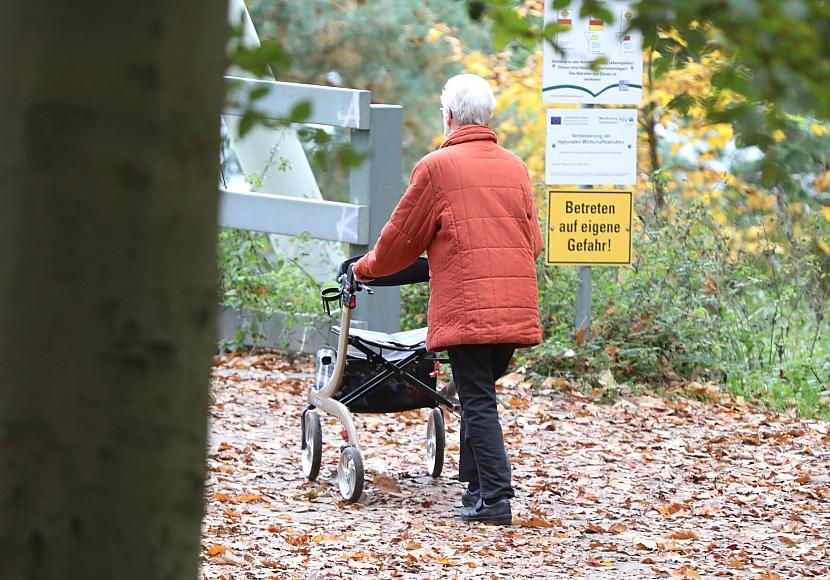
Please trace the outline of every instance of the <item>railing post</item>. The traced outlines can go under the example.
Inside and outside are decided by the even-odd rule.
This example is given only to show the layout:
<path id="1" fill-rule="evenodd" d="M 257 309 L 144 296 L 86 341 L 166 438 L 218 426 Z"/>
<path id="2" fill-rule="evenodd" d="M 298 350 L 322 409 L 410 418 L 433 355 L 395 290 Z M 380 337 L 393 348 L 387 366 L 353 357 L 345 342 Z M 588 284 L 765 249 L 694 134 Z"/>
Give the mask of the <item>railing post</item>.
<path id="1" fill-rule="evenodd" d="M 395 105 L 370 105 L 370 130 L 352 130 L 351 143 L 354 151 L 369 155 L 361 166 L 352 170 L 350 174 L 350 203 L 369 206 L 369 246 L 349 245 L 350 256 L 366 253 L 374 244 L 402 194 L 401 170 L 402 158 L 402 107 Z M 365 321 L 368 329 L 385 332 L 397 332 L 400 328 L 400 288 L 375 288 L 375 294 L 360 301 L 353 318 Z"/>

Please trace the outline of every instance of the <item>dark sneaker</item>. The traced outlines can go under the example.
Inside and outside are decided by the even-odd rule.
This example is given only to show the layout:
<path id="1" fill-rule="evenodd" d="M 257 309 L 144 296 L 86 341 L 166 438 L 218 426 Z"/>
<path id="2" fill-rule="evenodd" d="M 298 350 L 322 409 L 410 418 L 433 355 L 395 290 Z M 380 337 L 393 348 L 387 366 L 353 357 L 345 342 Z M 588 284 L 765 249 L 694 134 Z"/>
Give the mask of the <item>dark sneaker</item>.
<path id="1" fill-rule="evenodd" d="M 462 506 L 467 507 L 473 507 L 477 504 L 480 499 L 481 495 L 480 488 L 479 490 L 473 491 L 465 490 L 462 495 L 461 502 L 462 500 Z"/>
<path id="2" fill-rule="evenodd" d="M 489 523 L 499 525 L 512 525 L 512 514 L 509 499 L 504 498 L 491 505 L 486 504 L 482 501 L 479 501 L 473 506 L 461 508 L 461 516 L 464 521 Z"/>

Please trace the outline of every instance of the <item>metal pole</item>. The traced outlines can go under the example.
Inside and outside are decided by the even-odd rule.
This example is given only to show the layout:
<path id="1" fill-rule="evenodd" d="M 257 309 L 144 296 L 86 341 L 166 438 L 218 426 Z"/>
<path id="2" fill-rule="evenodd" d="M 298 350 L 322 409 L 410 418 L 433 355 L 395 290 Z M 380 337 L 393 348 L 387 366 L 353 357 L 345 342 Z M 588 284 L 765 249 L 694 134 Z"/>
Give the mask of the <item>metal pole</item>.
<path id="1" fill-rule="evenodd" d="M 402 162 L 402 108 L 397 105 L 370 105 L 370 130 L 352 130 L 351 144 L 355 152 L 368 154 L 368 159 L 359 167 L 352 170 L 350 176 L 350 203 L 369 206 L 369 245 L 349 245 L 350 256 L 366 253 L 374 244 L 402 194 L 401 168 Z M 363 296 L 353 314 L 355 319 L 365 321 L 369 329 L 384 332 L 397 332 L 400 328 L 400 287 L 376 288 L 374 296 Z"/>
<path id="2" fill-rule="evenodd" d="M 588 266 L 577 266 L 578 280 L 575 301 L 575 334 L 577 338 L 577 344 L 588 342 L 591 338 L 592 283 L 592 269 Z M 579 109 L 588 109 L 595 107 L 589 104 L 582 104 Z M 593 185 L 582 185 L 579 189 L 593 189 Z"/>
<path id="3" fill-rule="evenodd" d="M 588 342 L 591 338 L 591 324 L 592 292 L 592 269 L 588 266 L 578 266 L 577 271 L 579 277 L 576 292 L 576 308 L 575 325 L 577 338 L 583 330 L 582 338 L 584 342 Z M 577 342 L 581 342 L 578 337 Z"/>

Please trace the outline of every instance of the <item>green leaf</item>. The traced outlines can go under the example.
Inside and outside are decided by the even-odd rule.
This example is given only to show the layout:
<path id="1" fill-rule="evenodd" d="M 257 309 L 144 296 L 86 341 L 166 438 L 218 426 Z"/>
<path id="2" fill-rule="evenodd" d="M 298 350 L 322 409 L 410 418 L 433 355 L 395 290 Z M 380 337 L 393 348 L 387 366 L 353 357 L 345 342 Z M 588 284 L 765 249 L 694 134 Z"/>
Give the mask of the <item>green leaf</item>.
<path id="1" fill-rule="evenodd" d="M 259 55 L 263 62 L 275 69 L 282 69 L 288 67 L 291 63 L 291 59 L 284 47 L 276 41 L 267 40 L 263 42 L 258 50 Z"/>
<path id="2" fill-rule="evenodd" d="M 231 52 L 230 58 L 232 63 L 239 67 L 260 77 L 269 76 L 269 71 L 275 74 L 289 66 L 291 62 L 290 57 L 285 49 L 279 43 L 272 41 L 263 41 L 260 46 L 251 48 L 238 44 Z"/>
<path id="3" fill-rule="evenodd" d="M 704 29 L 700 27 L 696 28 L 698 29 L 688 30 L 685 36 L 686 42 L 686 51 L 689 57 L 696 61 L 700 59 L 703 52 L 708 43 L 708 38 Z"/>
<path id="4" fill-rule="evenodd" d="M 368 155 L 367 153 L 357 153 L 352 147 L 350 143 L 345 143 L 337 148 L 336 152 L 335 152 L 338 163 L 341 167 L 351 168 L 358 167 L 367 159 Z"/>
<path id="5" fill-rule="evenodd" d="M 250 102 L 254 102 L 262 98 L 267 95 L 270 91 L 270 87 L 266 86 L 261 86 L 253 89 L 249 92 L 248 97 Z"/>
<path id="6" fill-rule="evenodd" d="M 265 117 L 258 112 L 252 109 L 248 109 L 243 114 L 239 123 L 238 132 L 240 138 L 244 137 L 252 129 L 258 124 L 265 122 Z"/>
<path id="7" fill-rule="evenodd" d="M 302 101 L 293 106 L 289 116 L 289 120 L 294 123 L 299 123 L 304 121 L 310 117 L 312 108 L 310 101 Z"/>
<path id="8" fill-rule="evenodd" d="M 686 115 L 691 107 L 696 102 L 694 98 L 686 94 L 679 94 L 672 99 L 667 105 L 668 108 L 678 112 L 682 115 Z"/>
<path id="9" fill-rule="evenodd" d="M 503 51 L 507 45 L 515 39 L 515 35 L 509 30 L 497 23 L 493 29 L 493 46 L 496 51 Z"/>
<path id="10" fill-rule="evenodd" d="M 608 63 L 609 59 L 604 56 L 600 56 L 592 61 L 589 66 L 592 71 L 598 72 L 603 65 Z"/>
<path id="11" fill-rule="evenodd" d="M 609 8 L 600 0 L 584 0 L 580 10 L 580 17 L 584 18 L 591 17 L 599 19 L 608 24 L 613 24 L 615 21 L 615 17 Z"/>

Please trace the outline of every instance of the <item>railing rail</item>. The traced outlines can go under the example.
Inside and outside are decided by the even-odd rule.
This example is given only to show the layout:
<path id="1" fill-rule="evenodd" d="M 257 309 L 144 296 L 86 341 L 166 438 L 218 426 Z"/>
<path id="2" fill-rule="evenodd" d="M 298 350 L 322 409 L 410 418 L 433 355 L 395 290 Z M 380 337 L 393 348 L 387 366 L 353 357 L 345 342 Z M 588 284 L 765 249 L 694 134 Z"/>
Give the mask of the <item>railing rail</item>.
<path id="1" fill-rule="evenodd" d="M 292 109 L 298 102 L 305 101 L 311 105 L 311 114 L 304 122 L 345 128 L 366 130 L 370 129 L 370 112 L 371 92 L 364 90 L 282 82 L 225 76 L 229 104 L 225 108 L 224 114 L 241 115 L 249 105 L 248 96 L 254 90 L 265 91 L 264 95 L 256 100 L 256 108 L 267 117 L 273 119 L 288 119 Z"/>

